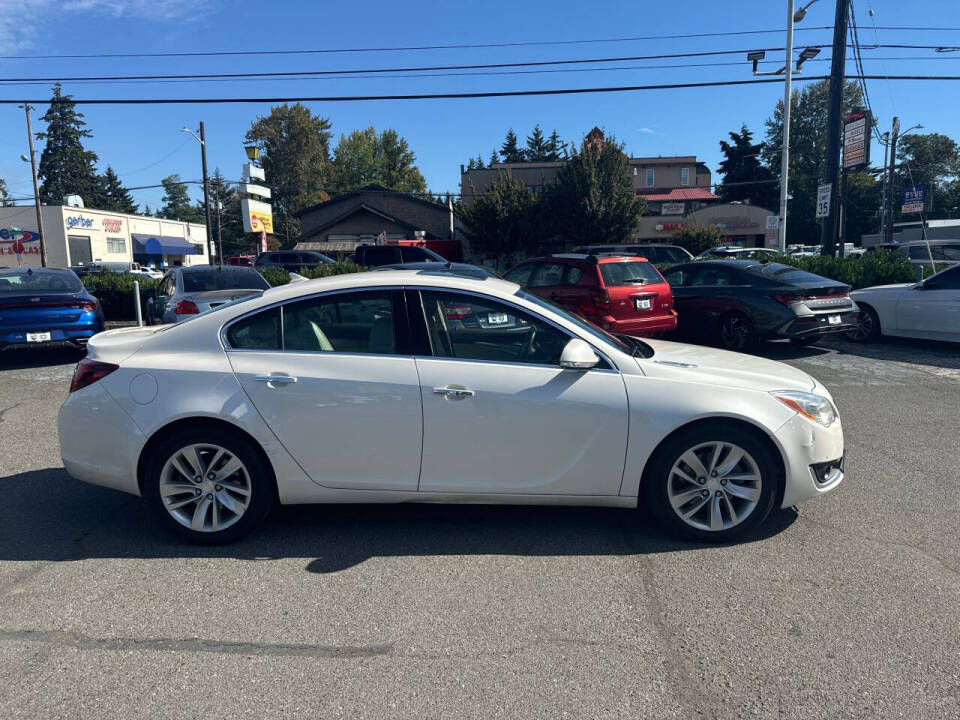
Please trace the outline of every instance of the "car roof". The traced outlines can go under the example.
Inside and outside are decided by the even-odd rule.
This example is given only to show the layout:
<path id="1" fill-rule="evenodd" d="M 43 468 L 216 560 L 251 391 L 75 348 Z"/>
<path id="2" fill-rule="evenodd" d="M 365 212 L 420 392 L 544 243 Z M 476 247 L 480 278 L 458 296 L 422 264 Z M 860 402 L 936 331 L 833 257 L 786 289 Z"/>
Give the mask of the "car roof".
<path id="1" fill-rule="evenodd" d="M 558 253 L 547 256 L 529 258 L 518 264 L 524 264 L 530 262 L 548 262 L 554 260 L 573 260 L 598 264 L 623 261 L 624 260 L 632 260 L 644 262 L 649 262 L 647 258 L 624 252 L 624 253 L 589 254 L 577 253 Z"/>
<path id="2" fill-rule="evenodd" d="M 8 275 L 19 274 L 26 272 L 33 274 L 53 274 L 68 273 L 74 276 L 74 272 L 68 268 L 36 267 L 15 267 L 6 268 L 0 267 L 0 274 Z"/>
<path id="3" fill-rule="evenodd" d="M 227 272 L 245 272 L 256 271 L 252 268 L 246 266 L 218 265 L 198 265 L 196 266 L 184 266 L 171 268 L 172 271 L 178 271 L 188 273 L 213 270 Z"/>
<path id="4" fill-rule="evenodd" d="M 389 264 L 371 268 L 370 271 L 375 272 L 387 270 L 412 270 L 434 273 L 457 275 L 467 277 L 483 278 L 490 277 L 498 277 L 495 272 L 483 267 L 466 263 L 445 263 L 437 261 L 420 261 L 412 263 Z"/>

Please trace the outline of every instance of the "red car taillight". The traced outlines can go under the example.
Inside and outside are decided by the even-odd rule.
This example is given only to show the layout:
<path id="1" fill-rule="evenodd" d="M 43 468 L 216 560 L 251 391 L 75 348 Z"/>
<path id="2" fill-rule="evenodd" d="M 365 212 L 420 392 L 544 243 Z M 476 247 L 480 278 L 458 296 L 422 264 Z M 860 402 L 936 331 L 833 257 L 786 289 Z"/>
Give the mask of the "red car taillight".
<path id="1" fill-rule="evenodd" d="M 609 293 L 604 289 L 591 289 L 590 294 L 594 304 L 597 309 L 609 311 L 611 307 Z"/>
<path id="2" fill-rule="evenodd" d="M 83 359 L 78 364 L 76 368 L 71 382 L 69 391 L 72 392 L 79 390 L 101 379 L 120 367 L 115 364 L 101 362 L 88 359 Z"/>
<path id="3" fill-rule="evenodd" d="M 192 300 L 180 300 L 176 305 L 174 310 L 176 315 L 199 314 L 199 307 Z"/>
<path id="4" fill-rule="evenodd" d="M 82 301 L 77 304 L 77 307 L 83 311 L 91 312 L 95 312 L 98 307 L 97 302 L 93 301 Z"/>
<path id="5" fill-rule="evenodd" d="M 461 320 L 465 318 L 473 316 L 473 308 L 468 305 L 445 305 L 444 308 L 445 317 L 449 320 Z"/>

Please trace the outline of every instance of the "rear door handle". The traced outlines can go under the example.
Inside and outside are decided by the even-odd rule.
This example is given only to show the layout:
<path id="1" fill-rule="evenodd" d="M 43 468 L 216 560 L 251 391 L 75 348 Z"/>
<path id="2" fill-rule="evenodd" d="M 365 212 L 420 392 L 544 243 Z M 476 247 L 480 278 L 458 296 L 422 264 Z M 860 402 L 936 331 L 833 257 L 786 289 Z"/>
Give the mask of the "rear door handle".
<path id="1" fill-rule="evenodd" d="M 276 384 L 289 384 L 297 382 L 297 378 L 289 375 L 270 374 L 268 375 L 259 375 L 255 376 L 255 380 L 259 382 L 273 383 Z"/>
<path id="2" fill-rule="evenodd" d="M 464 388 L 446 386 L 448 387 L 437 387 L 433 388 L 433 393 L 445 396 L 451 399 L 464 399 L 475 395 L 474 391 Z"/>

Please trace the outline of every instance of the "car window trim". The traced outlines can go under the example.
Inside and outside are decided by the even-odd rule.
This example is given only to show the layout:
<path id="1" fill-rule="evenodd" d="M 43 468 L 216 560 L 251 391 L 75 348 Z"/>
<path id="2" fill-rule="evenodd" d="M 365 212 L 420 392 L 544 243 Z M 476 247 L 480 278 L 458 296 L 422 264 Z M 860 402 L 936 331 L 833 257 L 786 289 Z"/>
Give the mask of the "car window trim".
<path id="1" fill-rule="evenodd" d="M 607 365 L 607 368 L 601 367 L 590 368 L 589 371 L 600 371 L 620 373 L 619 369 L 606 353 L 596 347 L 595 343 L 572 332 L 552 320 L 511 301 L 482 294 L 478 292 L 456 288 L 442 288 L 426 286 L 406 286 L 406 290 L 416 290 L 420 306 L 420 313 L 423 317 L 424 327 L 426 331 L 426 319 L 425 308 L 423 303 L 422 292 L 442 292 L 461 293 L 489 301 L 506 305 L 526 314 L 531 315 L 565 335 L 570 339 L 580 339 L 588 343 Z M 452 358 L 436 355 L 430 341 L 430 359 L 445 360 L 491 364 L 501 364 L 562 369 L 558 364 L 549 364 L 483 360 L 467 358 Z M 427 337 L 429 341 L 429 331 Z"/>

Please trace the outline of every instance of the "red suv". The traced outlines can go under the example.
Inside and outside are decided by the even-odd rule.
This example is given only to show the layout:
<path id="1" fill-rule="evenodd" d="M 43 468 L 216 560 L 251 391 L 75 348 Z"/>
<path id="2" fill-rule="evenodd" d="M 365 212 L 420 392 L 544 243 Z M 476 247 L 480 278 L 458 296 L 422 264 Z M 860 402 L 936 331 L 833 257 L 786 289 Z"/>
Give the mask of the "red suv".
<path id="1" fill-rule="evenodd" d="M 526 260 L 508 271 L 503 277 L 527 290 L 585 318 L 608 331 L 630 335 L 659 335 L 677 328 L 677 315 L 674 310 L 671 288 L 653 264 L 643 257 L 629 256 L 602 256 L 575 254 L 561 254 Z"/>

